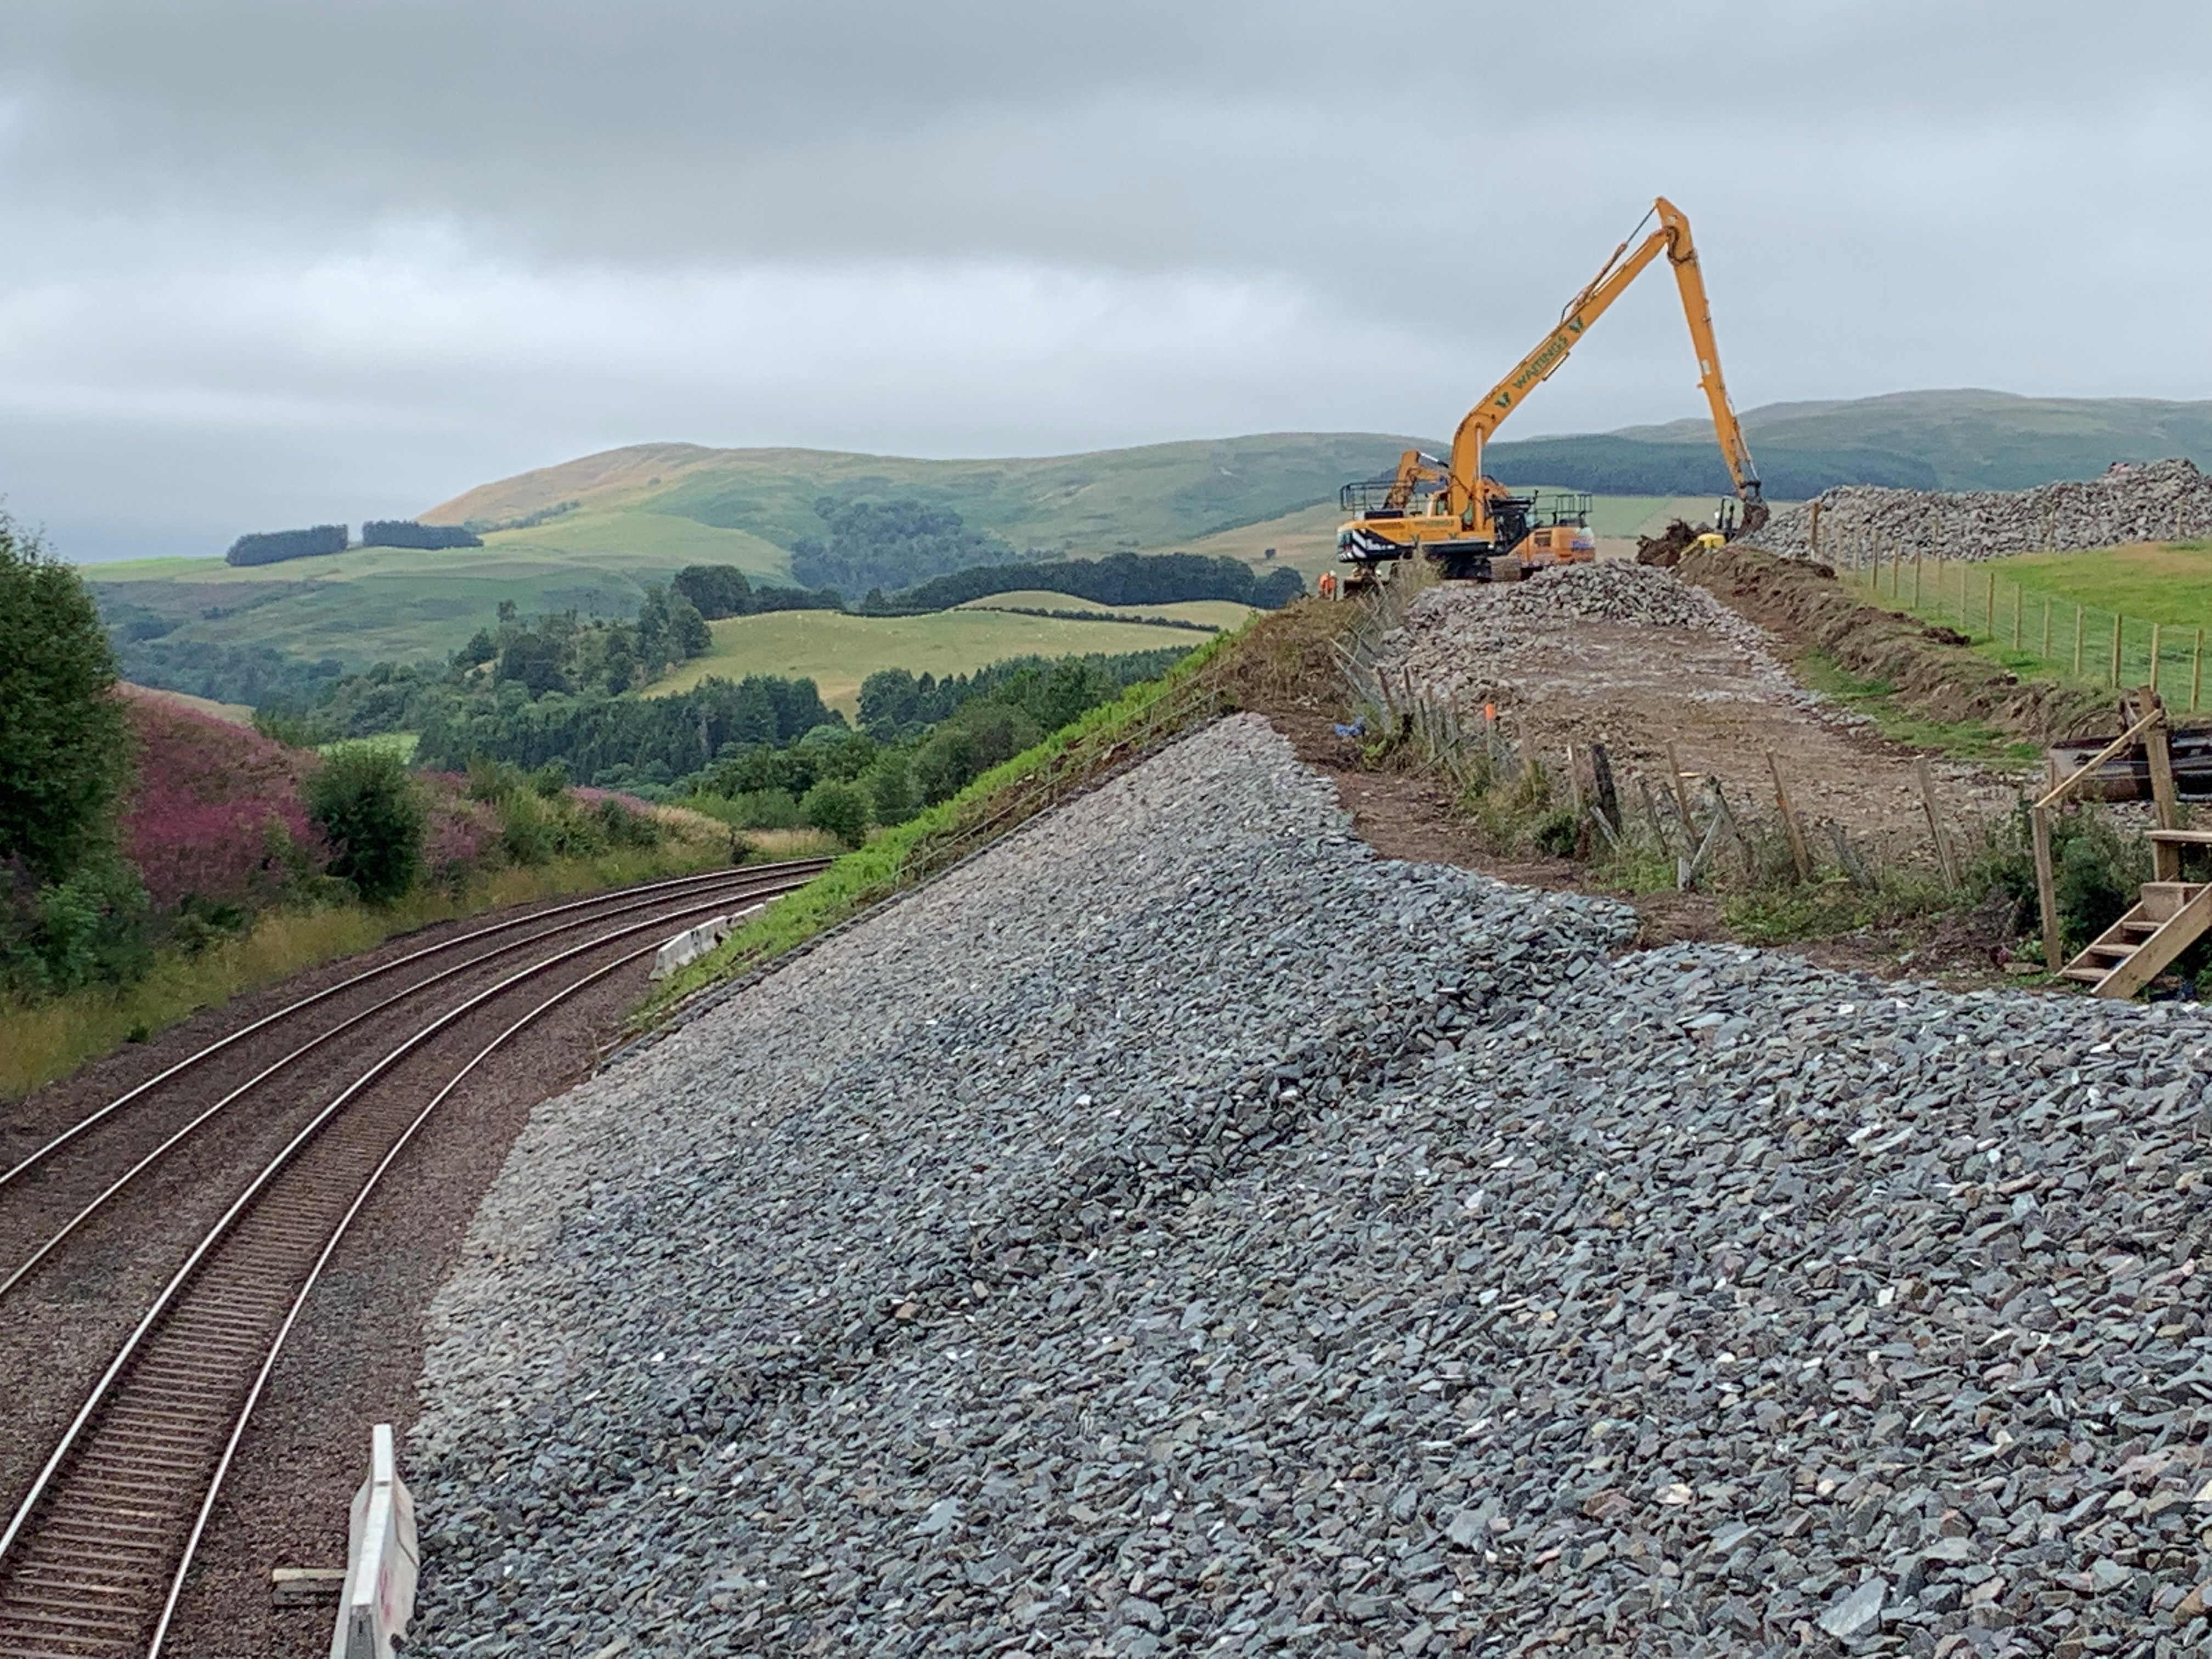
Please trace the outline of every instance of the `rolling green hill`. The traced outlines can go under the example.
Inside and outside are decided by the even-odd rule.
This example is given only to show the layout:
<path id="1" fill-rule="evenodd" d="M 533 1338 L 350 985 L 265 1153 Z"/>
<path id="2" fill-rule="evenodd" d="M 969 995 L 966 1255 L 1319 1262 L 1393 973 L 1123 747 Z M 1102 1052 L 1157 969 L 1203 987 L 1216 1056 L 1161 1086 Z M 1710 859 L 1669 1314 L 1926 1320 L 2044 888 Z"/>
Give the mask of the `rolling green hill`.
<path id="1" fill-rule="evenodd" d="M 678 442 L 631 446 L 486 484 L 421 514 L 426 521 L 482 526 L 483 548 L 433 551 L 381 548 L 240 569 L 214 558 L 100 565 L 87 571 L 125 644 L 125 671 L 143 680 L 234 702 L 258 696 L 320 660 L 351 667 L 449 653 L 510 600 L 526 615 L 573 608 L 586 615 L 632 615 L 646 586 L 690 562 L 734 563 L 758 579 L 788 580 L 792 543 L 824 534 L 813 503 L 823 496 L 940 506 L 1018 549 L 1091 556 L 1125 549 L 1231 553 L 1259 563 L 1267 547 L 1310 578 L 1332 564 L 1338 486 L 1387 469 L 1409 439 L 1379 434 L 1268 434 L 1042 458 L 934 461 L 796 449 L 716 449 Z M 1910 392 L 1860 401 L 1770 404 L 1744 416 L 1776 500 L 1826 483 L 1909 471 L 1950 488 L 2012 487 L 2100 472 L 2112 459 L 2183 454 L 2212 467 L 2212 403 L 2027 398 L 1972 391 Z M 1599 502 L 1600 533 L 1625 534 L 1668 511 L 1665 496 L 1707 496 L 1722 487 L 1717 454 L 1705 423 L 1695 418 L 1612 434 L 1498 443 L 1489 454 L 1508 481 L 1598 490 Z"/>
<path id="2" fill-rule="evenodd" d="M 652 445 L 594 456 L 473 489 L 421 515 L 428 523 L 467 523 L 497 534 L 496 526 L 576 504 L 524 533 L 541 538 L 574 519 L 596 520 L 599 537 L 614 535 L 617 521 L 670 519 L 758 536 L 781 546 L 823 532 L 813 503 L 823 495 L 903 500 L 955 509 L 971 527 L 1000 535 L 1018 548 L 1085 553 L 1159 547 L 1258 522 L 1334 495 L 1341 483 L 1388 468 L 1409 440 L 1373 434 L 1277 434 L 1033 459 L 927 460 L 793 449 L 706 450 L 690 446 Z"/>
<path id="3" fill-rule="evenodd" d="M 2212 470 L 2212 401 L 2173 402 L 2127 398 L 2082 399 L 2027 398 L 1984 390 L 1907 392 L 1856 400 L 1777 404 L 1749 411 L 1742 419 L 1760 461 L 1800 450 L 1870 450 L 1917 459 L 1933 470 L 1936 487 L 1945 489 L 2016 489 L 2059 479 L 2095 477 L 2114 460 L 2185 457 Z M 1659 425 L 1626 428 L 1610 436 L 1657 445 L 1711 442 L 1711 425 L 1692 418 Z"/>

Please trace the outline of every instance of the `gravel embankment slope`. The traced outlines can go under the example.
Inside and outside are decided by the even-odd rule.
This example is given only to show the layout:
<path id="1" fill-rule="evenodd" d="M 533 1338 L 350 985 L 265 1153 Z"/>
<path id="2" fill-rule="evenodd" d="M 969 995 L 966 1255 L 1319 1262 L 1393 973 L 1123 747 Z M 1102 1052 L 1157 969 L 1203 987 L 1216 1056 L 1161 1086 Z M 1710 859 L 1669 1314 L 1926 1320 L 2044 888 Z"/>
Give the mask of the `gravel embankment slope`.
<path id="1" fill-rule="evenodd" d="M 1881 986 L 1712 946 L 1612 957 L 1626 912 L 1370 854 L 1264 725 L 1222 724 L 808 957 L 612 1073 L 541 1109 L 478 1218 L 465 1267 L 442 1294 L 412 1472 L 426 1526 L 422 1651 L 441 1654 L 1520 1651 L 2136 1651 L 2202 1640 L 2212 1377 L 2195 1267 L 2212 1211 L 2201 1187 L 2209 1024 L 2194 1012 Z"/>

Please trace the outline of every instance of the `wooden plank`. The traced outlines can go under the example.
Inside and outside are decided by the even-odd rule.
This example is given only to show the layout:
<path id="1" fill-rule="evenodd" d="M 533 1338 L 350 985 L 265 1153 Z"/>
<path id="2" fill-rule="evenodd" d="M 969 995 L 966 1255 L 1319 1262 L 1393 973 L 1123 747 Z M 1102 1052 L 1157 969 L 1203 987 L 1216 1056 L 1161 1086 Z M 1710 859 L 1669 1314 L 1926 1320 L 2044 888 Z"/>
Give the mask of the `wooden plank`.
<path id="1" fill-rule="evenodd" d="M 2057 784 L 2034 804 L 2040 808 L 2057 805 L 2088 779 L 2097 769 L 2130 747 L 2150 724 L 2163 719 L 2163 711 L 2154 709 L 2139 720 L 2094 756 L 2080 769 Z"/>
<path id="2" fill-rule="evenodd" d="M 2158 717 L 2143 737 L 2158 827 L 2169 831 L 2178 826 L 2179 805 L 2172 769 L 2169 739 L 2170 726 L 2164 717 L 2165 711 L 2154 687 L 2142 695 L 2149 712 Z M 2178 850 L 2176 869 L 2170 874 L 2160 872 L 2159 879 L 2178 879 Z"/>
<path id="3" fill-rule="evenodd" d="M 2063 963 L 2063 936 L 2055 884 L 2055 871 L 2047 807 L 2037 803 L 2029 811 L 2036 883 L 2046 971 L 2057 972 Z"/>

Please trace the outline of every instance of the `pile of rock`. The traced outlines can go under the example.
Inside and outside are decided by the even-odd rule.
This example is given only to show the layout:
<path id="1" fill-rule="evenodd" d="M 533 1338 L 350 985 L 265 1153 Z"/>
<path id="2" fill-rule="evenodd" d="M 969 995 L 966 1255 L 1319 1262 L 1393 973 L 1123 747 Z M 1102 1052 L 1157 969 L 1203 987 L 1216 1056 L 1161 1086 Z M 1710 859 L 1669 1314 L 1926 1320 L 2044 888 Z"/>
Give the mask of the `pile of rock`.
<path id="1" fill-rule="evenodd" d="M 1438 583 L 1419 593 L 1407 610 L 1409 623 L 1450 617 L 1455 626 L 1494 631 L 1508 638 L 1530 622 L 1554 620 L 1617 622 L 1671 629 L 1695 629 L 1749 641 L 1763 640 L 1758 629 L 1702 589 L 1685 583 L 1665 569 L 1623 561 L 1610 561 L 1560 568 L 1513 583 Z"/>
<path id="2" fill-rule="evenodd" d="M 1223 724 L 1045 822 L 537 1115 L 475 1224 L 465 1267 L 442 1295 L 414 1455 L 426 1553 L 416 1651 L 435 1654 L 975 1653 L 1717 1651 L 2085 1652 L 2207 1640 L 2212 1356 L 2197 1263 L 2212 1236 L 2205 1018 L 2192 1011 L 1886 987 L 1729 947 L 1615 955 L 1631 918 L 1619 906 L 1375 859 L 1273 734 L 1246 717 Z"/>
<path id="3" fill-rule="evenodd" d="M 2014 492 L 1978 491 L 1947 494 L 1861 486 L 1830 489 L 1814 502 L 1779 511 L 1744 544 L 1790 557 L 1813 557 L 1851 568 L 1901 555 L 1976 561 L 2022 552 L 2100 548 L 2135 541 L 2184 539 L 2212 534 L 2212 483 L 2187 459 L 2119 465 L 2096 479 L 2058 483 Z"/>

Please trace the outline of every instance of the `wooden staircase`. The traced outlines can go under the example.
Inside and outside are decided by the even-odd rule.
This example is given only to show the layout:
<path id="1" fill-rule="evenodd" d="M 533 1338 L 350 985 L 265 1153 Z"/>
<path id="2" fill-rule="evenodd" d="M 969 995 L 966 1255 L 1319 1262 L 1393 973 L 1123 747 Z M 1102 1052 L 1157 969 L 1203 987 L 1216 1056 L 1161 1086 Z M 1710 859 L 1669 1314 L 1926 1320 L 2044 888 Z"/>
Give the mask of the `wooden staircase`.
<path id="1" fill-rule="evenodd" d="M 2212 884 L 2157 883 L 2144 884 L 2138 903 L 2062 969 L 2063 977 L 2088 984 L 2099 998 L 2130 998 L 2167 967 L 2212 926 Z"/>
<path id="2" fill-rule="evenodd" d="M 2212 927 L 2212 883 L 2183 880 L 2184 849 L 2212 848 L 2212 830 L 2180 828 L 2166 713 L 2154 684 L 2130 693 L 2121 702 L 2124 732 L 2084 761 L 2077 753 L 2067 758 L 2077 762 L 2029 810 L 2046 963 L 2059 960 L 2061 950 L 2050 813 L 2094 777 L 2098 768 L 2140 743 L 2147 763 L 2158 826 L 2148 832 L 2153 852 L 2153 879 L 2142 886 L 2137 904 L 2060 970 L 2062 977 L 2087 984 L 2100 998 L 2128 999 L 2144 988 Z"/>

